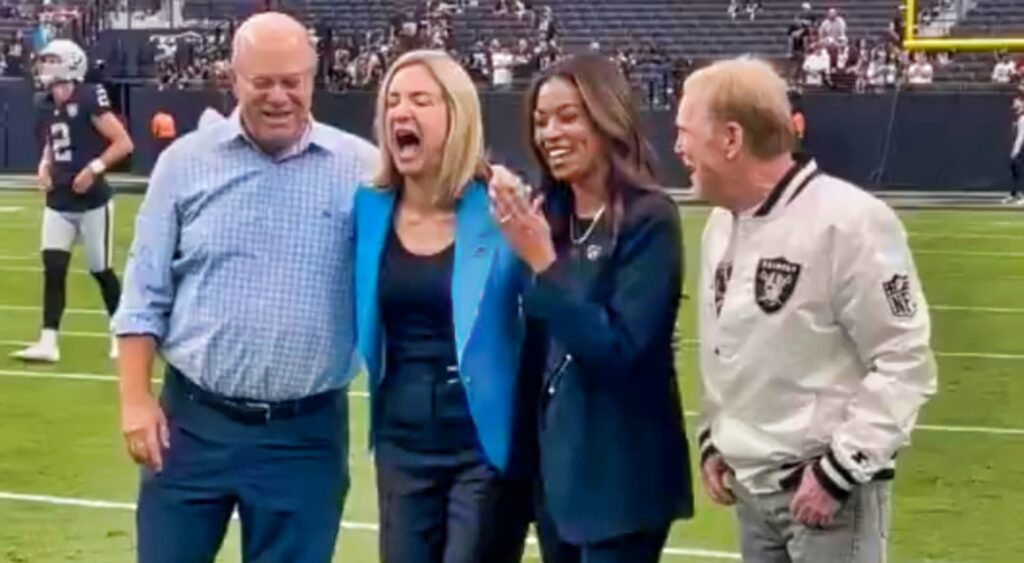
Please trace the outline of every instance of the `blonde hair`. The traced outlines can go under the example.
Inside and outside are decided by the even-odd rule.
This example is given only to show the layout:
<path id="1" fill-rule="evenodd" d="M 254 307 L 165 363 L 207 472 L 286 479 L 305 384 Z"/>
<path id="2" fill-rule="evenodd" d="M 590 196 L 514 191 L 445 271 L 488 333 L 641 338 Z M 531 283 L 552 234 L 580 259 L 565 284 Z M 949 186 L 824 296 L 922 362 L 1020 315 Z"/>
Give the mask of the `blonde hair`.
<path id="1" fill-rule="evenodd" d="M 792 151 L 795 145 L 795 135 L 786 83 L 769 63 L 755 58 L 743 57 L 714 63 L 693 73 L 684 83 L 683 95 L 703 93 L 709 117 L 721 124 L 735 122 L 744 130 L 744 146 L 751 155 L 759 159 L 767 160 Z"/>
<path id="2" fill-rule="evenodd" d="M 449 207 L 460 197 L 462 190 L 485 166 L 484 142 L 480 103 L 475 85 L 464 69 L 445 52 L 433 50 L 417 50 L 406 53 L 393 63 L 384 77 L 377 96 L 375 126 L 380 156 L 379 169 L 372 182 L 376 186 L 383 189 L 395 189 L 401 186 L 402 178 L 395 166 L 387 140 L 386 122 L 387 94 L 394 76 L 402 69 L 416 65 L 424 67 L 440 86 L 448 112 L 448 127 L 438 185 L 440 191 L 435 196 L 435 202 Z"/>

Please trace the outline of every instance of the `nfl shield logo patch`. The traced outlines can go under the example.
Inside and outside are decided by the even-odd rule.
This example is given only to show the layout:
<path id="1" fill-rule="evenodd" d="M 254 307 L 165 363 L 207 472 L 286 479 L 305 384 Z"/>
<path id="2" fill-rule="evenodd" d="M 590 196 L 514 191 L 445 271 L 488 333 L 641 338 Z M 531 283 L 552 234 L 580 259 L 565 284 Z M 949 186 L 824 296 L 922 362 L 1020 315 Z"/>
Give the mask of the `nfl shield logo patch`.
<path id="1" fill-rule="evenodd" d="M 910 318 L 916 314 L 917 309 L 917 305 L 912 292 L 909 276 L 900 274 L 896 274 L 889 281 L 883 282 L 883 288 L 892 313 L 895 317 Z"/>
<path id="2" fill-rule="evenodd" d="M 68 104 L 67 108 L 67 112 L 69 116 L 69 117 L 74 118 L 76 117 L 78 112 L 78 108 L 77 104 L 71 103 L 73 104 Z"/>
<path id="3" fill-rule="evenodd" d="M 802 267 L 781 257 L 766 259 L 760 259 L 758 263 L 755 286 L 755 298 L 758 305 L 765 313 L 772 314 L 781 310 L 794 293 Z"/>

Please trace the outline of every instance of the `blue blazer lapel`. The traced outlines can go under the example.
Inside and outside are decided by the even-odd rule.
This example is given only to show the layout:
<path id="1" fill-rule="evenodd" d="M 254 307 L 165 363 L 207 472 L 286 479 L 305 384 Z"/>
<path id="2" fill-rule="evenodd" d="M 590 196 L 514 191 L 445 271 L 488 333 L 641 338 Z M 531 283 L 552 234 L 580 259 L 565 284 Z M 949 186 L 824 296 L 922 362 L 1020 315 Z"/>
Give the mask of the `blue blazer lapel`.
<path id="1" fill-rule="evenodd" d="M 394 192 L 361 187 L 356 196 L 356 299 L 358 344 L 367 368 L 371 384 L 375 384 L 381 376 L 381 364 L 382 330 L 378 304 L 378 282 L 381 257 L 392 221 L 394 202 Z"/>
<path id="2" fill-rule="evenodd" d="M 456 208 L 455 258 L 453 271 L 452 294 L 454 325 L 457 355 L 461 366 L 464 351 L 471 337 L 479 309 L 484 298 L 498 241 L 500 236 L 491 218 L 486 187 L 478 182 L 472 182 L 466 188 Z"/>

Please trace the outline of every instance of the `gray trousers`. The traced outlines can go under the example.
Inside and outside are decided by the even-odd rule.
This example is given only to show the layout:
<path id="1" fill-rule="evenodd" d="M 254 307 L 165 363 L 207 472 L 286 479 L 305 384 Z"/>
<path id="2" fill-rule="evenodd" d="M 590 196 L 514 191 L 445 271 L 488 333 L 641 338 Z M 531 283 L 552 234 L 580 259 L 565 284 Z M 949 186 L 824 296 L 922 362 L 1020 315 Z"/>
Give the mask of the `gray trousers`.
<path id="1" fill-rule="evenodd" d="M 753 495 L 733 480 L 731 484 L 737 500 L 736 513 L 740 525 L 743 561 L 747 563 L 884 563 L 886 559 L 886 544 L 890 523 L 890 482 L 874 482 L 857 487 L 837 512 L 831 525 L 826 528 L 810 528 L 794 521 L 789 508 L 795 491 Z"/>

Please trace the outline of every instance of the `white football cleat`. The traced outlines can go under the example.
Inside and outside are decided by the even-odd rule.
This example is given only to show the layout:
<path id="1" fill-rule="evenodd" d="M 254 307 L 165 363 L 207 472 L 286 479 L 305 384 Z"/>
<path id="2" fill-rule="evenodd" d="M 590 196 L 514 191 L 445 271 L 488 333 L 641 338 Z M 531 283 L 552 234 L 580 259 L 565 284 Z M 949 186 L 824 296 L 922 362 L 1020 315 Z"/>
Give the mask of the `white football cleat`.
<path id="1" fill-rule="evenodd" d="M 11 357 L 24 361 L 31 362 L 36 362 L 57 363 L 60 357 L 59 350 L 56 346 L 51 346 L 41 342 L 33 345 L 23 350 L 12 353 Z"/>

